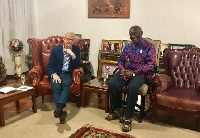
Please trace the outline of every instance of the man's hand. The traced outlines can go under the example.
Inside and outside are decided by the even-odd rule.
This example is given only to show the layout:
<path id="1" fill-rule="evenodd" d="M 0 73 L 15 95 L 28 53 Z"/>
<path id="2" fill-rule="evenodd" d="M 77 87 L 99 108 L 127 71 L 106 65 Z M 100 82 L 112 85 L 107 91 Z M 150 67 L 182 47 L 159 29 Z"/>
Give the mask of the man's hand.
<path id="1" fill-rule="evenodd" d="M 53 77 L 53 82 L 58 83 L 56 82 L 61 83 L 61 81 L 60 77 L 56 74 L 54 74 Z"/>
<path id="2" fill-rule="evenodd" d="M 73 59 L 75 56 L 75 54 L 70 50 L 72 49 L 67 49 L 65 50 L 67 54 L 68 53 Z"/>
<path id="3" fill-rule="evenodd" d="M 134 75 L 135 77 L 135 73 L 131 72 L 133 71 L 127 70 L 123 68 L 122 70 L 121 68 L 121 74 L 123 79 L 126 80 L 133 77 Z"/>

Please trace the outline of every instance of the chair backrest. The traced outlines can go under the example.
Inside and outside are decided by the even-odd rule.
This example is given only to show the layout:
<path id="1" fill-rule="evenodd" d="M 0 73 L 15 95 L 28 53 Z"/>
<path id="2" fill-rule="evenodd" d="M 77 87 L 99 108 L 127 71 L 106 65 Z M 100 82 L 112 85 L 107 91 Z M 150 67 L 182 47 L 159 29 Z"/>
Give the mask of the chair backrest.
<path id="1" fill-rule="evenodd" d="M 42 61 L 44 72 L 44 74 L 47 74 L 47 66 L 49 61 L 49 57 L 52 49 L 55 47 L 59 46 L 59 45 L 63 44 L 64 41 L 63 40 L 64 37 L 60 36 L 50 36 L 52 37 L 48 37 L 48 38 L 43 40 L 42 43 L 42 48 L 41 52 L 42 56 Z"/>
<path id="2" fill-rule="evenodd" d="M 159 40 L 153 40 L 150 38 L 143 38 L 146 40 L 152 43 L 154 46 L 156 50 L 156 63 L 158 68 L 159 66 L 159 61 L 160 55 L 161 45 L 160 47 L 161 41 Z"/>
<path id="3" fill-rule="evenodd" d="M 200 87 L 200 49 L 194 46 L 190 46 L 183 49 L 179 49 L 175 50 L 176 49 L 168 49 L 164 50 L 164 62 L 167 75 L 171 76 L 172 79 L 174 83 L 175 87 L 190 89 L 196 89 Z"/>

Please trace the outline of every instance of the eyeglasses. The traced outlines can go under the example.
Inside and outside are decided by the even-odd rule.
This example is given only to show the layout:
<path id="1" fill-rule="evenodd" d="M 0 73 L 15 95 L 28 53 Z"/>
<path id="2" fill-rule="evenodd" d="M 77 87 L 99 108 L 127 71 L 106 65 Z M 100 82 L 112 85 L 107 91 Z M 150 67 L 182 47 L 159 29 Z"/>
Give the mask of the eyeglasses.
<path id="1" fill-rule="evenodd" d="M 65 38 L 62 40 L 73 41 L 74 39 L 69 38 Z"/>

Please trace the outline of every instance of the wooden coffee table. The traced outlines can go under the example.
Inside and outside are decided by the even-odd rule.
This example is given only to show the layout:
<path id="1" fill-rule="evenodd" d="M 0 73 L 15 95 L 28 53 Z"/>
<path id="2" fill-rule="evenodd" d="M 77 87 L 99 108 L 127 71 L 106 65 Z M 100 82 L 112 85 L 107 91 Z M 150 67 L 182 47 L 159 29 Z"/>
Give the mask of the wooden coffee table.
<path id="1" fill-rule="evenodd" d="M 101 94 L 104 94 L 105 96 L 105 112 L 107 113 L 109 110 L 109 98 L 108 91 L 108 87 L 103 85 L 102 84 L 99 80 L 100 79 L 96 78 L 92 80 L 83 84 L 82 85 L 82 93 L 81 91 L 82 97 L 82 107 L 85 107 L 85 97 L 86 93 L 98 93 L 98 100 L 100 106 L 100 98 Z"/>
<path id="2" fill-rule="evenodd" d="M 30 89 L 26 91 L 16 91 L 5 94 L 0 93 L 0 126 L 5 126 L 4 110 L 4 107 L 3 106 L 9 103 L 14 102 L 16 103 L 16 108 L 19 109 L 20 109 L 19 100 L 27 97 L 32 96 L 32 103 L 33 101 L 32 109 L 35 114 L 37 112 L 36 103 L 36 93 L 34 88 L 33 88 L 31 89 Z M 9 85 L 3 86 L 6 87 L 12 86 L 17 85 L 19 84 L 17 84 L 11 84 L 13 85 Z M 0 88 L 4 88 L 2 87 L 0 87 Z"/>

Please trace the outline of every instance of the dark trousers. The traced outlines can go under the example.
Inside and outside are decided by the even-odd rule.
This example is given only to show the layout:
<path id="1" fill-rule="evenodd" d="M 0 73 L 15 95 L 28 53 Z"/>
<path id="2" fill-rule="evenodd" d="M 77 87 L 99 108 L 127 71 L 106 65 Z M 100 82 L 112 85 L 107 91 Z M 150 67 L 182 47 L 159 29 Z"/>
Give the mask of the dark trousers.
<path id="1" fill-rule="evenodd" d="M 128 80 L 127 81 L 127 105 L 125 115 L 126 118 L 132 118 L 133 116 L 133 111 L 137 102 L 138 98 L 138 91 L 141 86 L 146 82 L 144 76 L 140 75 L 138 76 L 136 76 Z M 125 84 L 125 82 L 121 77 L 121 73 L 120 71 L 114 75 L 108 83 L 108 88 L 110 100 L 111 110 L 112 111 L 117 108 L 121 108 L 121 95 L 120 91 Z"/>
<path id="2" fill-rule="evenodd" d="M 53 78 L 51 78 L 51 84 L 53 91 L 54 101 L 57 109 L 60 108 L 64 108 L 66 105 L 69 95 L 70 87 L 72 83 L 71 73 L 61 73 L 63 74 L 59 74 L 60 80 L 61 78 L 61 83 L 55 82 L 53 82 Z M 60 105 L 58 104 L 63 105 L 62 107 L 58 106 Z"/>

